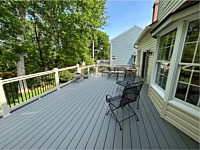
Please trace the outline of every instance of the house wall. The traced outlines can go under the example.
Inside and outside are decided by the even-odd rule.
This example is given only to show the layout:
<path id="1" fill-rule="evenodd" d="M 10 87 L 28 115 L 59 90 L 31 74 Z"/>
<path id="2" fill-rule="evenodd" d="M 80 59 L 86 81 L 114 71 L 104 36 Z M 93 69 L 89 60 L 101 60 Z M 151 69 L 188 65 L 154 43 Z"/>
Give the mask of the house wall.
<path id="1" fill-rule="evenodd" d="M 195 140 L 200 143 L 200 119 L 199 115 L 200 113 L 200 109 L 195 106 L 194 107 L 190 106 L 185 102 L 180 100 L 176 100 L 172 97 L 171 99 L 169 96 L 169 91 L 166 92 L 162 94 L 158 89 L 154 87 L 154 81 L 151 81 L 151 82 L 149 90 L 149 95 L 153 103 L 160 114 L 162 118 L 163 118 L 182 131 L 189 136 Z M 186 1 L 169 1 L 165 7 L 164 5 L 164 1 L 160 0 L 159 6 L 158 19 L 159 21 L 165 18 L 168 14 L 176 9 L 182 4 Z M 143 43 L 140 45 L 148 45 L 149 41 L 144 39 L 141 43 Z M 176 83 L 172 82 L 170 83 L 172 87 L 176 86 Z M 152 73 L 153 69 L 151 68 L 152 71 L 148 73 L 152 75 L 152 79 L 155 74 Z M 191 19 L 194 17 L 189 17 L 187 19 Z M 181 32 L 185 32 L 186 28 L 185 26 L 185 29 Z M 178 49 L 174 49 L 174 51 L 178 51 Z M 184 11 L 179 13 L 184 14 Z M 166 31 L 166 28 L 161 29 Z M 193 8 L 198 8 L 194 6 Z M 194 11 L 191 7 L 190 9 Z M 178 39 L 182 37 L 180 35 L 180 37 Z M 188 9 L 187 12 L 189 12 Z"/>
<path id="2" fill-rule="evenodd" d="M 151 80 L 152 69 L 153 65 L 154 55 L 156 48 L 156 42 L 157 40 L 153 38 L 152 37 L 149 32 L 138 44 L 138 48 L 140 51 L 140 55 L 137 56 L 141 57 L 138 59 L 140 60 L 138 65 L 141 66 L 138 69 L 138 73 L 141 77 L 142 66 L 143 58 L 142 60 L 143 56 L 143 52 L 147 52 L 145 51 L 150 50 L 153 52 L 152 55 L 149 56 L 148 64 L 147 73 L 148 71 L 147 76 L 147 77 L 145 81 L 149 84 Z"/>
<path id="3" fill-rule="evenodd" d="M 160 21 L 164 19 L 167 15 L 174 11 L 186 1 L 187 0 L 159 0 L 158 11 L 158 15 L 157 20 Z"/>
<path id="4" fill-rule="evenodd" d="M 115 55 L 115 60 L 112 60 L 111 65 L 132 65 L 132 55 L 136 50 L 133 46 L 134 43 L 142 31 L 143 29 L 139 27 L 135 26 L 134 27 L 123 33 L 115 38 L 111 40 L 112 47 L 111 54 L 111 59 L 113 55 L 114 57 Z"/>
<path id="5" fill-rule="evenodd" d="M 182 131 L 184 132 L 192 138 L 199 142 L 199 133 L 200 135 L 199 126 L 200 124 L 198 116 L 195 116 L 189 113 L 183 109 L 184 108 L 179 107 L 174 103 L 169 102 L 167 106 L 167 108 L 166 113 L 164 118 L 169 122 L 178 128 Z"/>
<path id="6" fill-rule="evenodd" d="M 160 114 L 162 118 L 166 120 L 176 127 L 195 140 L 200 143 L 200 119 L 199 115 L 200 113 L 200 109 L 195 106 L 193 107 L 185 102 L 180 100 L 174 99 L 173 94 L 169 92 L 169 88 L 168 91 L 163 93 L 163 91 L 162 91 L 155 86 L 155 79 L 150 79 L 154 77 L 155 77 L 155 73 L 156 69 L 154 59 L 156 55 L 156 49 L 158 40 L 153 39 L 150 34 L 146 34 L 148 35 L 143 36 L 137 44 L 138 44 L 138 51 L 139 51 L 137 56 L 139 61 L 138 62 L 137 67 L 139 71 L 138 74 L 141 75 L 143 52 L 150 50 L 154 52 L 149 58 L 148 70 L 147 79 L 146 83 L 150 83 L 149 89 L 149 93 L 148 93 L 151 100 Z M 181 1 L 167 1 L 161 0 L 159 1 L 158 18 L 158 22 L 159 22 L 165 18 L 168 14 L 174 11 L 185 2 L 185 0 Z M 193 18 L 194 17 L 189 17 L 182 19 L 183 17 L 189 15 L 190 12 L 199 11 L 194 5 L 190 10 L 187 10 L 187 15 L 185 10 L 176 15 L 181 16 L 180 20 L 188 20 Z M 171 80 L 175 82 L 168 82 L 171 84 L 170 87 L 174 87 L 176 86 L 176 82 L 177 81 Z M 183 26 L 182 28 L 184 28 L 180 33 L 184 32 L 188 28 Z M 162 29 L 164 32 L 168 30 L 169 27 L 166 27 Z M 179 24 L 180 21 L 177 20 L 174 24 Z M 178 80 L 174 73 L 173 78 L 176 78 L 176 80 Z M 178 52 L 178 49 L 173 50 Z M 174 70 L 175 72 L 179 70 Z M 181 43 L 185 43 L 183 42 L 178 42 Z M 180 53 L 182 52 L 178 53 L 177 54 L 182 54 Z M 173 26 L 173 24 L 170 25 Z M 179 29 L 181 29 L 180 26 Z M 180 57 L 180 55 L 179 56 L 176 57 Z M 181 33 L 180 36 L 181 38 Z"/>

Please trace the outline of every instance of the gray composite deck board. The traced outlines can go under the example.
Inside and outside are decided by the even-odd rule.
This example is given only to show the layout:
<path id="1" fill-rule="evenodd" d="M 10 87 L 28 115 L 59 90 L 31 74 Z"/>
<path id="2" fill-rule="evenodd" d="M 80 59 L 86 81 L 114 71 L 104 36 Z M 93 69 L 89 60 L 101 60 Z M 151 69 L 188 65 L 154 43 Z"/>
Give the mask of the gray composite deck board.
<path id="1" fill-rule="evenodd" d="M 105 102 L 105 94 L 116 95 L 122 93 L 117 87 L 115 78 L 108 79 L 105 77 L 92 77 L 92 78 L 76 83 L 72 83 L 32 103 L 13 112 L 10 116 L 0 119 L 0 149 L 191 149 L 198 149 L 199 144 L 193 140 L 164 120 L 160 118 L 159 114 L 149 98 L 147 94 L 148 86 L 144 85 L 141 92 L 140 107 L 139 109 L 135 109 L 140 121 L 136 121 L 134 116 L 121 123 L 123 130 L 120 131 L 119 126 L 113 118 L 109 115 L 105 115 L 108 108 L 108 106 Z M 132 114 L 126 109 L 120 109 L 115 112 L 119 119 L 120 120 Z"/>

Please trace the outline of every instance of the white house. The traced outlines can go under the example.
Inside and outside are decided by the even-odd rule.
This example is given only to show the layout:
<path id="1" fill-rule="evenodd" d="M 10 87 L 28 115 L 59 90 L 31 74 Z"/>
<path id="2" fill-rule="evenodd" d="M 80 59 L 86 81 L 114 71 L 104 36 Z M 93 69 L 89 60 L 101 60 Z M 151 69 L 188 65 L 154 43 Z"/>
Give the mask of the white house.
<path id="1" fill-rule="evenodd" d="M 144 78 L 146 82 L 150 84 L 149 89 L 149 95 L 153 103 L 159 112 L 161 117 L 169 122 L 198 142 L 200 142 L 200 87 L 199 83 L 200 75 L 200 53 L 199 49 L 200 45 L 200 21 L 199 12 L 200 5 L 199 0 L 194 0 L 192 1 L 188 0 L 176 1 L 156 0 L 155 3 L 158 7 L 158 12 L 154 12 L 157 14 L 157 21 L 146 27 L 135 43 L 138 49 L 137 58 L 138 70 L 139 74 Z"/>
<path id="2" fill-rule="evenodd" d="M 133 26 L 133 27 L 122 33 L 116 37 L 111 40 L 111 44 L 110 61 L 111 65 L 130 65 L 134 64 L 135 60 L 134 53 L 136 50 L 133 46 L 133 45 L 138 37 L 142 31 L 143 29 L 137 26 Z"/>

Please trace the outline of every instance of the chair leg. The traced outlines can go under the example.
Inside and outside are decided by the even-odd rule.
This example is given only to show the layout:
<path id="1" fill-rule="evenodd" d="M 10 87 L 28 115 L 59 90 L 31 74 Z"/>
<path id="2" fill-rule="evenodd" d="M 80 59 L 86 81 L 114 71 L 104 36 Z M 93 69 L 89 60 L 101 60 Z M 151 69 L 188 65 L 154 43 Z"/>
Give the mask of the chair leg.
<path id="1" fill-rule="evenodd" d="M 137 101 L 137 109 L 139 109 L 139 102 L 140 96 L 139 94 Z"/>
<path id="2" fill-rule="evenodd" d="M 131 111 L 136 117 L 137 121 L 139 121 L 138 117 L 136 113 L 130 105 L 129 103 L 128 106 L 131 110 Z"/>
<path id="3" fill-rule="evenodd" d="M 120 130 L 122 130 L 122 128 L 120 122 L 114 113 L 112 109 L 109 109 L 112 114 L 111 113 L 111 117 L 113 117 L 119 125 L 120 126 Z"/>

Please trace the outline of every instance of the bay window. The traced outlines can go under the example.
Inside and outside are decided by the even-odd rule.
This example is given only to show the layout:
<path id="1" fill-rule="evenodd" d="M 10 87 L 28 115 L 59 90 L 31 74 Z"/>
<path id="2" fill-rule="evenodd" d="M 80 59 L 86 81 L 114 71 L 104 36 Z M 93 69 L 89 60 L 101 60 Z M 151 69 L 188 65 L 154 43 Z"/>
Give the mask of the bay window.
<path id="1" fill-rule="evenodd" d="M 185 40 L 183 51 L 179 65 L 178 83 L 176 88 L 175 97 L 176 98 L 180 100 L 184 101 L 196 106 L 200 106 L 200 97 L 199 99 L 200 91 L 200 79 L 199 81 L 200 75 L 200 61 L 199 57 L 200 53 L 200 37 L 199 26 L 200 28 L 199 20 L 195 20 L 190 22 L 189 23 Z"/>
<path id="2" fill-rule="evenodd" d="M 174 45 L 176 36 L 176 29 L 174 29 L 174 30 L 160 37 L 160 42 L 158 52 L 156 63 L 157 68 L 156 71 L 156 78 L 155 83 L 160 86 L 164 91 L 166 86 L 168 75 L 169 69 L 171 57 L 173 52 Z"/>

